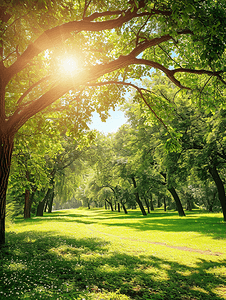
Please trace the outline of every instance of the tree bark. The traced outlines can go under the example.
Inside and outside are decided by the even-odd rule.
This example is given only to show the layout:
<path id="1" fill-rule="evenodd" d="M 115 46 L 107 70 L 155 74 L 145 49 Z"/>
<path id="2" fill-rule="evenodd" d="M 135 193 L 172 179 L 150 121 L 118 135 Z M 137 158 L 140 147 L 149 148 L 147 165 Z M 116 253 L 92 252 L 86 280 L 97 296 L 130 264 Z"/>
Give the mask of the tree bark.
<path id="1" fill-rule="evenodd" d="M 147 215 L 147 214 L 139 197 L 139 193 L 136 191 L 135 190 L 135 195 L 137 204 L 138 204 L 143 215 Z M 131 177 L 132 179 L 133 184 L 135 189 L 136 189 L 137 185 L 136 186 L 136 182 L 134 177 Z"/>
<path id="2" fill-rule="evenodd" d="M 118 203 L 118 212 L 120 212 L 120 203 Z"/>
<path id="3" fill-rule="evenodd" d="M 10 170 L 12 153 L 13 149 L 13 136 L 6 137 L 0 136 L 0 247 L 5 244 L 5 227 L 6 205 L 6 195 L 7 189 Z"/>
<path id="4" fill-rule="evenodd" d="M 172 188 L 168 188 L 169 191 L 173 197 L 175 201 L 177 209 L 179 216 L 186 216 L 183 209 L 181 202 L 177 193 L 174 187 L 170 187 Z"/>
<path id="5" fill-rule="evenodd" d="M 226 199 L 224 186 L 222 181 L 216 168 L 216 166 L 212 166 L 214 167 L 209 167 L 209 171 L 216 185 L 218 193 L 218 197 L 220 201 L 222 209 L 224 220 L 225 222 L 226 220 Z"/>

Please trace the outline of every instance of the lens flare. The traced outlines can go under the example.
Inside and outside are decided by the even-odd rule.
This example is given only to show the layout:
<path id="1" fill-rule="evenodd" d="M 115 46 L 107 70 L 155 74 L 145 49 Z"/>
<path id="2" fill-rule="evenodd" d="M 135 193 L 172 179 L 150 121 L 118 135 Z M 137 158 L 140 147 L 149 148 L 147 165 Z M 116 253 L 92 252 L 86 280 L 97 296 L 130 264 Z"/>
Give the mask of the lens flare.
<path id="1" fill-rule="evenodd" d="M 76 69 L 77 65 L 76 67 L 76 63 L 75 59 L 71 58 L 66 58 L 62 60 L 61 64 L 64 72 L 67 73 L 71 73 L 69 74 L 75 73 Z"/>

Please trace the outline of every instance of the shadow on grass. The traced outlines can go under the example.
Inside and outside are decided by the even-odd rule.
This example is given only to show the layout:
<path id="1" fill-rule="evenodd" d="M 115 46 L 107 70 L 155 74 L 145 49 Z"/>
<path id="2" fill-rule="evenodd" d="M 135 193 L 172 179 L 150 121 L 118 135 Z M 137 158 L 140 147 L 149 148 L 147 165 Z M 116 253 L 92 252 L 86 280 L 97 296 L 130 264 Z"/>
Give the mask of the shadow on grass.
<path id="1" fill-rule="evenodd" d="M 121 213 L 101 210 L 87 210 L 87 215 L 79 213 L 79 210 L 71 212 L 69 211 L 57 211 L 50 214 L 45 214 L 44 218 L 42 217 L 36 217 L 28 220 L 18 219 L 14 222 L 28 222 L 33 223 L 42 222 L 47 219 L 49 223 L 50 221 L 68 222 L 74 222 L 86 224 L 102 223 L 106 226 L 116 226 L 127 227 L 142 231 L 156 231 L 154 230 L 169 232 L 190 232 L 192 231 L 208 235 L 216 239 L 226 239 L 226 222 L 224 222 L 219 218 L 211 215 L 207 216 L 200 215 L 200 212 L 188 212 L 188 217 L 178 217 L 177 212 L 153 212 L 146 216 L 142 216 L 139 211 L 130 211 L 128 215 L 125 215 L 122 211 Z M 129 223 L 125 221 L 129 219 Z M 116 222 L 111 222 L 116 219 Z"/>
<path id="2" fill-rule="evenodd" d="M 131 299 L 143 300 L 148 299 L 160 299 L 165 300 L 172 299 L 179 300 L 184 299 L 188 300 L 195 299 L 215 300 L 225 299 L 219 294 L 226 290 L 225 277 L 218 275 L 218 268 L 226 265 L 226 260 L 219 263 L 201 260 L 193 267 L 162 259 L 153 256 L 130 254 L 111 251 L 111 245 L 103 239 L 91 238 L 72 238 L 61 235 L 55 235 L 51 232 L 29 232 L 18 233 L 9 233 L 7 238 L 9 242 L 0 254 L 1 267 L 0 272 L 0 299 L 98 299 L 120 299 L 120 295 L 127 295 Z M 101 292 L 119 292 L 119 298 L 95 298 Z"/>

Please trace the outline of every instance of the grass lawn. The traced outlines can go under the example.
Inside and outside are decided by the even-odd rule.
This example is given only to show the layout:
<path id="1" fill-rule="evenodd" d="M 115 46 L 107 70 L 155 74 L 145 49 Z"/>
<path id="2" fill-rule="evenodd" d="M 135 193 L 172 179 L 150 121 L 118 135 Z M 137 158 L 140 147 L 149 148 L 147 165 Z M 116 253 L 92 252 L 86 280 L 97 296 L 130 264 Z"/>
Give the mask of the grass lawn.
<path id="1" fill-rule="evenodd" d="M 99 210 L 76 209 L 60 211 L 27 220 L 18 217 L 13 223 L 7 222 L 6 246 L 0 250 L 0 299 L 78 299 L 83 300 L 92 299 L 107 300 L 154 299 L 169 300 L 226 299 L 226 223 L 222 221 L 222 214 L 207 214 L 196 211 L 187 213 L 187 217 L 178 217 L 177 212 L 164 212 L 158 209 L 147 216 L 142 216 L 139 211 L 129 211 L 128 216 L 122 213 Z"/>

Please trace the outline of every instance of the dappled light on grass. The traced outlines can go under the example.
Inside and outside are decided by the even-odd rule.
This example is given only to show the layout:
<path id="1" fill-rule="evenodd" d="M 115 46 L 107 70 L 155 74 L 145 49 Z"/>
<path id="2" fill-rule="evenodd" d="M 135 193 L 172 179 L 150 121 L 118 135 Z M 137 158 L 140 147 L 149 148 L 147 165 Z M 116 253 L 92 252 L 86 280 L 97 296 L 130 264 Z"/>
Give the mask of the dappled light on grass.
<path id="1" fill-rule="evenodd" d="M 123 214 L 92 210 L 73 210 L 50 214 L 45 217 L 28 220 L 17 219 L 16 224 L 12 224 L 7 235 L 7 246 L 3 248 L 0 258 L 2 267 L 0 271 L 0 299 L 39 299 L 122 300 L 170 299 L 181 300 L 199 300 L 225 299 L 223 293 L 225 289 L 226 252 L 221 245 L 225 245 L 225 240 L 214 241 L 221 246 L 223 254 L 218 256 L 169 248 L 164 245 L 149 243 L 155 241 L 157 235 L 152 229 L 140 230 L 140 222 L 150 227 L 151 215 L 146 218 L 138 217 L 136 212 L 132 221 L 133 212 L 129 212 L 130 216 L 127 220 Z M 168 221 L 169 231 L 161 226 L 162 219 L 157 219 L 157 213 L 150 228 L 154 227 L 154 223 L 159 224 L 155 230 L 164 237 L 166 244 L 172 244 L 175 236 L 169 225 L 172 221 L 181 226 L 180 218 L 169 216 Z M 199 235 L 198 227 L 190 224 L 190 231 L 198 231 L 196 236 L 197 246 L 204 247 L 203 241 L 206 237 L 203 232 Z M 183 219 L 184 225 L 183 229 L 186 236 L 185 218 Z M 214 247 L 210 243 L 209 248 L 214 251 Z M 124 219 L 124 226 L 116 226 L 121 224 Z M 180 242 L 185 244 L 185 238 Z"/>

